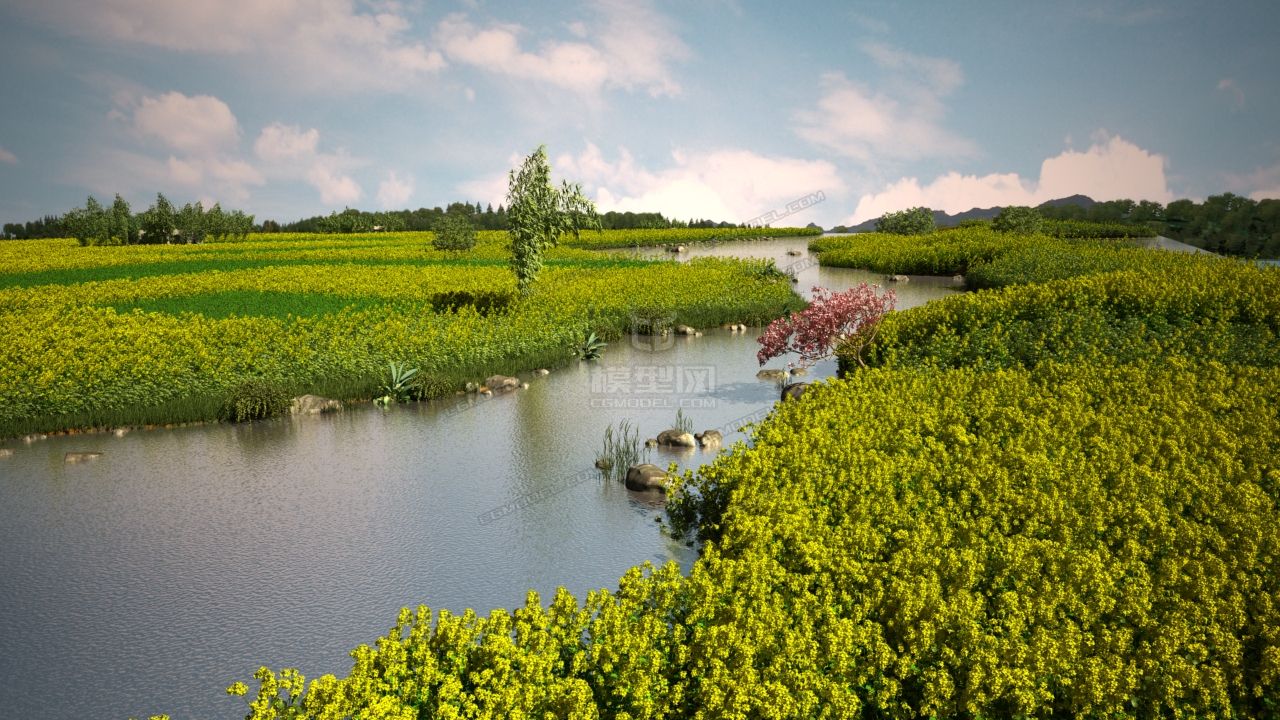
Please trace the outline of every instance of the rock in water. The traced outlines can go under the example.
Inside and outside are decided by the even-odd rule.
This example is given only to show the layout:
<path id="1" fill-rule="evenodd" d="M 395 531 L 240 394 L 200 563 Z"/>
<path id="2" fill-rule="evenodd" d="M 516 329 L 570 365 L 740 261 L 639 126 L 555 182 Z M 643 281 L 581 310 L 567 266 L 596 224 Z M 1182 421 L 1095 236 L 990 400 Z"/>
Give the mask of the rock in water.
<path id="1" fill-rule="evenodd" d="M 666 493 L 668 477 L 664 470 L 655 465 L 646 463 L 629 467 L 624 482 L 627 489 L 634 491 L 650 491 L 654 490 Z"/>
<path id="2" fill-rule="evenodd" d="M 909 276 L 900 274 L 893 275 L 889 275 L 887 279 L 892 282 L 903 283 L 909 282 Z"/>
<path id="3" fill-rule="evenodd" d="M 64 462 L 70 464 L 85 462 L 98 459 L 104 454 L 101 452 L 89 452 L 67 452 L 64 457 Z"/>
<path id="4" fill-rule="evenodd" d="M 337 400 L 315 395 L 308 394 L 294 398 L 291 404 L 290 413 L 296 415 L 310 415 L 342 411 L 342 403 Z"/>
<path id="5" fill-rule="evenodd" d="M 719 447 L 723 441 L 722 433 L 719 430 L 711 429 L 695 435 L 695 437 L 701 447 L 706 448 Z"/>
<path id="6" fill-rule="evenodd" d="M 806 382 L 798 382 L 788 384 L 782 388 L 780 395 L 780 400 L 785 401 L 789 399 L 799 399 L 809 388 L 810 384 Z"/>
<path id="7" fill-rule="evenodd" d="M 499 393 L 514 390 L 519 388 L 521 383 L 519 379 L 515 377 L 499 375 L 493 375 L 485 379 L 484 386 L 495 393 Z"/>
<path id="8" fill-rule="evenodd" d="M 789 377 L 786 370 L 778 369 L 766 369 L 758 371 L 757 376 L 758 380 L 771 381 L 784 381 Z"/>
<path id="9" fill-rule="evenodd" d="M 675 429 L 670 429 L 662 431 L 656 438 L 658 445 L 668 447 L 676 447 L 693 448 L 697 446 L 697 442 L 695 438 L 691 433 L 685 432 Z"/>

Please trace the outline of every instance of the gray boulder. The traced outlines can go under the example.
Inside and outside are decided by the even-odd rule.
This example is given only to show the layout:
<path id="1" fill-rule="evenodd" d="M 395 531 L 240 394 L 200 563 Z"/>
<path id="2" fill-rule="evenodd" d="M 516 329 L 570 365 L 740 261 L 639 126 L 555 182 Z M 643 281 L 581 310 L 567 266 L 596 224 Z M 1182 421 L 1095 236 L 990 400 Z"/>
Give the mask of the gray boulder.
<path id="1" fill-rule="evenodd" d="M 295 415 L 313 415 L 341 411 L 343 406 L 340 401 L 316 395 L 308 394 L 293 398 L 289 412 Z"/>
<path id="2" fill-rule="evenodd" d="M 758 380 L 771 381 L 785 381 L 789 376 L 786 370 L 780 369 L 765 369 L 758 371 L 757 376 Z"/>
<path id="3" fill-rule="evenodd" d="M 723 435 L 719 430 L 711 429 L 695 435 L 695 437 L 701 447 L 706 448 L 719 447 L 723 441 Z"/>
<path id="4" fill-rule="evenodd" d="M 484 386 L 494 393 L 500 393 L 517 389 L 521 386 L 521 381 L 515 377 L 500 375 L 493 375 L 485 379 Z"/>
<path id="5" fill-rule="evenodd" d="M 797 400 L 809 389 L 810 384 L 806 382 L 796 382 L 785 385 L 782 389 L 780 395 L 780 400 L 785 401 L 789 399 L 793 399 Z"/>
<path id="6" fill-rule="evenodd" d="M 693 448 L 697 446 L 697 442 L 695 438 L 691 433 L 685 432 L 675 429 L 661 431 L 656 438 L 658 445 L 666 447 L 674 447 Z"/>
<path id="7" fill-rule="evenodd" d="M 655 465 L 646 463 L 629 467 L 625 479 L 625 485 L 629 491 L 655 491 L 666 492 L 669 479 L 665 471 Z"/>

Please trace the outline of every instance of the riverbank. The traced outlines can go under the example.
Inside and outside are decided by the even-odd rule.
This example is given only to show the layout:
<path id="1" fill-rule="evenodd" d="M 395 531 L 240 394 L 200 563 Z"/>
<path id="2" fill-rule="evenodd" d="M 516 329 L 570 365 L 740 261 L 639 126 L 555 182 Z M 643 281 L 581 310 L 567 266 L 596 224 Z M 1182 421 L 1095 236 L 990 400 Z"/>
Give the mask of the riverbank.
<path id="1" fill-rule="evenodd" d="M 0 244 L 0 321 L 11 340 L 0 352 L 0 438 L 75 429 L 182 423 L 218 419 L 246 382 L 264 384 L 289 397 L 309 393 L 344 399 L 373 398 L 393 362 L 415 368 L 434 394 L 444 394 L 495 373 L 507 374 L 565 363 L 591 333 L 609 342 L 650 318 L 697 327 L 716 327 L 724 323 L 762 324 L 802 304 L 786 277 L 757 262 L 710 260 L 688 263 L 620 258 L 568 247 L 551 251 L 545 271 L 527 296 L 517 295 L 500 234 L 486 235 L 472 252 L 454 253 L 432 250 L 427 232 L 351 237 L 253 237 L 249 242 L 192 246 L 77 248 L 73 241 L 35 241 Z"/>
<path id="2" fill-rule="evenodd" d="M 701 555 L 686 576 L 676 566 L 632 568 L 613 592 L 532 596 L 522 609 L 485 616 L 405 609 L 387 637 L 356 650 L 350 675 L 318 677 L 294 698 L 308 714 L 355 715 L 369 710 L 444 713 L 463 706 L 491 716 L 571 714 L 643 717 L 737 716 L 811 717 L 833 710 L 852 716 L 1145 716 L 1184 713 L 1263 716 L 1279 698 L 1280 666 L 1276 662 L 1280 583 L 1271 566 L 1280 541 L 1280 417 L 1280 272 L 1245 263 L 1131 248 L 1106 252 L 1091 245 L 1057 244 L 966 265 L 970 276 L 1004 259 L 987 277 L 1002 287 L 951 297 L 887 318 L 865 368 L 853 362 L 845 380 L 823 382 L 756 425 L 752 446 L 736 448 L 686 480 L 670 508 L 673 521 L 703 541 Z M 906 238 L 898 248 L 919 257 L 962 257 L 966 249 Z M 263 670 L 260 706 L 275 696 L 277 675 Z"/>

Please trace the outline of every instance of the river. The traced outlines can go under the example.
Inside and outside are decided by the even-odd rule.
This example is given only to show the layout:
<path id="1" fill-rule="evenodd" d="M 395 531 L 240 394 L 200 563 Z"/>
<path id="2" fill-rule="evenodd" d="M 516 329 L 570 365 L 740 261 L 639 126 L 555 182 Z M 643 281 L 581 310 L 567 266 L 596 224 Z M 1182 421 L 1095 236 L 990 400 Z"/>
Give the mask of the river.
<path id="1" fill-rule="evenodd" d="M 728 446 L 745 437 L 737 428 L 764 415 L 779 394 L 775 383 L 756 380 L 756 330 L 742 335 L 716 328 L 697 338 L 624 338 L 611 344 L 599 361 L 561 366 L 545 377 L 522 373 L 530 388 L 491 398 L 468 397 L 381 410 L 367 404 L 326 416 L 112 434 L 61 436 L 31 443 L 4 442 L 12 456 L 0 459 L 0 677 L 0 706 L 10 718 L 137 718 L 165 711 L 176 719 L 243 717 L 243 699 L 226 697 L 223 687 L 262 666 L 298 666 L 307 676 L 348 671 L 347 651 L 388 631 L 401 606 L 488 610 L 521 605 L 529 588 L 548 596 L 560 584 L 581 595 L 594 588 L 613 588 L 623 571 L 643 561 L 693 563 L 695 552 L 659 532 L 660 503 L 601 479 L 592 466 L 605 428 L 625 417 L 650 438 L 670 426 L 681 409 L 696 429 L 722 428 Z M 817 283 L 837 290 L 883 277 L 860 271 L 819 268 L 806 252 L 803 238 L 695 247 L 681 258 L 705 255 L 769 257 L 795 274 L 802 291 Z M 958 290 L 950 279 L 915 278 L 896 287 L 902 309 Z M 695 468 L 716 453 L 655 451 L 652 462 Z M 98 459 L 69 465 L 64 458 L 71 452 L 101 452 Z M 809 379 L 833 375 L 833 362 L 815 367 Z"/>

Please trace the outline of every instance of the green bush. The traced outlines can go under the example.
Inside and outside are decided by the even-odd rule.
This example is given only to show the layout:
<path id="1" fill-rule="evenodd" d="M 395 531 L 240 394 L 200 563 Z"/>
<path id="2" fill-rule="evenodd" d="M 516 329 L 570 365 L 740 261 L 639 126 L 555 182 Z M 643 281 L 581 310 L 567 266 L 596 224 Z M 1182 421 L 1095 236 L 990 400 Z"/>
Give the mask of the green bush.
<path id="1" fill-rule="evenodd" d="M 1042 218 L 1039 212 L 1033 208 L 1022 206 L 1009 206 L 1002 209 L 998 215 L 991 221 L 991 227 L 998 232 L 1007 233 L 1032 234 L 1040 232 L 1042 223 Z"/>
<path id="2" fill-rule="evenodd" d="M 256 378 L 243 381 L 230 392 L 222 408 L 221 419 L 232 422 L 243 422 L 264 419 L 284 414 L 290 409 L 291 395 L 276 383 L 265 379 Z"/>
<path id="3" fill-rule="evenodd" d="M 432 243 L 435 249 L 445 251 L 466 251 L 476 247 L 477 233 L 475 227 L 465 215 L 455 212 L 443 214 L 436 226 Z"/>
<path id="4" fill-rule="evenodd" d="M 454 393 L 457 388 L 457 384 L 440 376 L 420 374 L 412 379 L 409 390 L 411 398 L 415 400 L 428 400 L 448 396 Z"/>
<path id="5" fill-rule="evenodd" d="M 923 207 L 917 207 L 897 212 L 886 213 L 877 220 L 875 227 L 877 232 L 905 235 L 915 235 L 933 232 L 936 228 L 934 216 L 931 209 Z"/>

